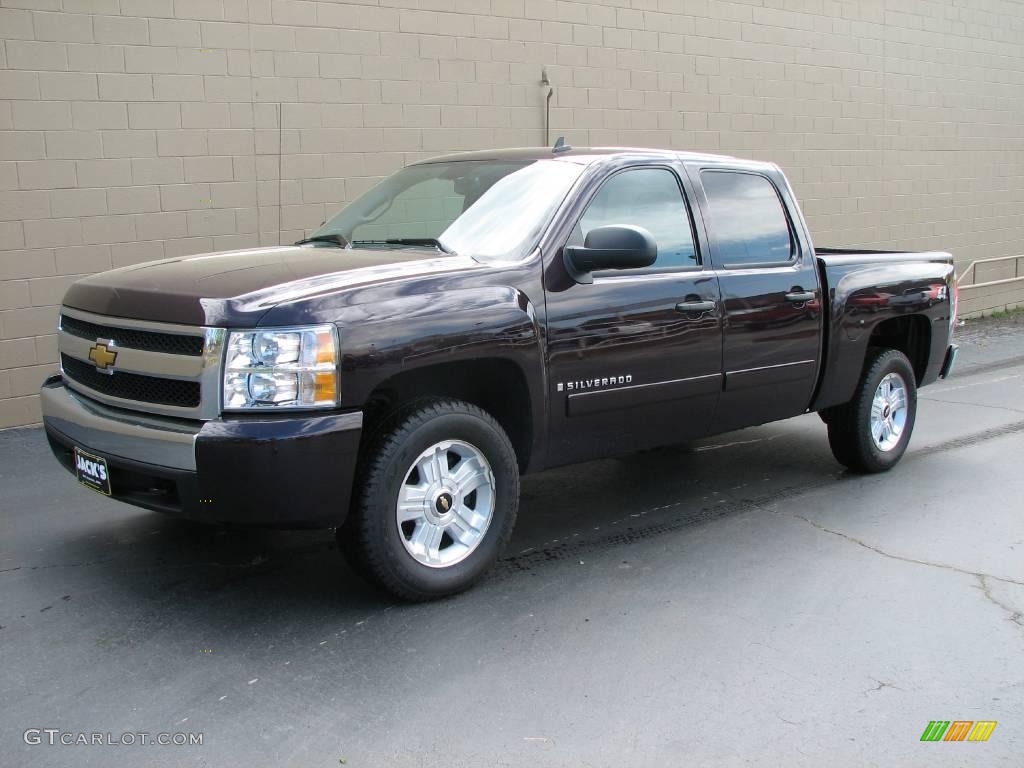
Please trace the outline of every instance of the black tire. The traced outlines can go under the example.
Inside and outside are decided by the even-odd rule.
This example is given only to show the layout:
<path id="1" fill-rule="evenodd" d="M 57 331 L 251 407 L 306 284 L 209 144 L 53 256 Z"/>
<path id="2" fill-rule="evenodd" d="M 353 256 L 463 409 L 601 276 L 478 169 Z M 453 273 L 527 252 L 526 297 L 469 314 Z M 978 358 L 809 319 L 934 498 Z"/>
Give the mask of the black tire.
<path id="1" fill-rule="evenodd" d="M 337 532 L 339 547 L 357 573 L 388 592 L 404 600 L 421 601 L 452 595 L 469 588 L 491 567 L 510 538 L 517 516 L 519 497 L 519 475 L 517 458 L 510 440 L 495 419 L 478 407 L 455 399 L 424 399 L 410 404 L 393 415 L 369 439 L 361 459 L 357 477 L 362 486 L 356 491 L 348 519 Z M 407 549 L 396 516 L 398 495 L 415 459 L 430 446 L 445 440 L 460 440 L 478 450 L 486 459 L 494 479 L 494 502 L 491 520 L 479 543 L 464 559 L 446 567 L 432 567 L 417 561 Z"/>
<path id="2" fill-rule="evenodd" d="M 916 418 L 917 392 L 915 375 L 911 363 L 901 351 L 889 349 L 874 349 L 869 352 L 861 379 L 850 402 L 829 411 L 827 424 L 830 447 L 836 460 L 854 472 L 873 473 L 887 471 L 898 463 L 909 444 Z M 885 451 L 879 447 L 872 436 L 871 413 L 875 393 L 883 379 L 890 374 L 896 374 L 902 380 L 906 393 L 907 408 L 906 419 L 897 442 Z"/>

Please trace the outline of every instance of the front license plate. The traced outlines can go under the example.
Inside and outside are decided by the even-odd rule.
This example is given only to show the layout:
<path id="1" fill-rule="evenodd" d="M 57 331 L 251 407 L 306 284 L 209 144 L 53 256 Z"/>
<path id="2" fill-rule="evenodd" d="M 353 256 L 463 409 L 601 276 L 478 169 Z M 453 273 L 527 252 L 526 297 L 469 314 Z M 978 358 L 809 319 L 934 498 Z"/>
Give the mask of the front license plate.
<path id="1" fill-rule="evenodd" d="M 112 494 L 108 467 L 106 459 L 93 455 L 75 446 L 74 450 L 75 470 L 76 477 L 80 483 L 93 490 L 108 496 Z"/>

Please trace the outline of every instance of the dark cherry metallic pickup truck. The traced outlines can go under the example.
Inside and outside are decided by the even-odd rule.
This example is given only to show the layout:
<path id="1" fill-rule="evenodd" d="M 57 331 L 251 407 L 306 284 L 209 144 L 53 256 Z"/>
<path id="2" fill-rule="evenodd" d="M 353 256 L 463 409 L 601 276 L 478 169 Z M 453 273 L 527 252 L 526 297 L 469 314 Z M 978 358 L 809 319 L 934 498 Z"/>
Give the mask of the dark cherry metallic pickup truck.
<path id="1" fill-rule="evenodd" d="M 411 165 L 383 181 L 296 245 L 176 258 L 114 270 L 76 282 L 65 295 L 59 333 L 61 372 L 42 386 L 45 429 L 56 457 L 85 485 L 129 504 L 208 521 L 285 526 L 335 527 L 341 547 L 358 571 L 405 599 L 428 599 L 464 590 L 487 571 L 510 536 L 517 513 L 520 473 L 669 444 L 814 411 L 821 413 L 836 458 L 853 471 L 882 472 L 900 460 L 914 427 L 917 388 L 949 374 L 957 351 L 950 343 L 956 312 L 954 269 L 950 254 L 816 250 L 790 187 L 777 165 L 725 157 L 638 149 L 574 149 L 560 146 L 454 155 Z"/>

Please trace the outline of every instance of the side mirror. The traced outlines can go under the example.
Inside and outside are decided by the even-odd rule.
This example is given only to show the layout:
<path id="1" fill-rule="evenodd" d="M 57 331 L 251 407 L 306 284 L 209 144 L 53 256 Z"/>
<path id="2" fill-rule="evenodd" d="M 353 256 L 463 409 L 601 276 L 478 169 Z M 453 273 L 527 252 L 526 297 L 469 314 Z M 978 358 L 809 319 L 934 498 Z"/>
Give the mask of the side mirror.
<path id="1" fill-rule="evenodd" d="M 593 283 L 592 272 L 613 269 L 633 269 L 651 266 L 657 259 L 657 245 L 651 233 L 642 227 L 630 225 L 609 225 L 592 229 L 587 234 L 584 246 L 566 246 L 563 250 L 563 258 L 570 274 L 579 282 Z"/>

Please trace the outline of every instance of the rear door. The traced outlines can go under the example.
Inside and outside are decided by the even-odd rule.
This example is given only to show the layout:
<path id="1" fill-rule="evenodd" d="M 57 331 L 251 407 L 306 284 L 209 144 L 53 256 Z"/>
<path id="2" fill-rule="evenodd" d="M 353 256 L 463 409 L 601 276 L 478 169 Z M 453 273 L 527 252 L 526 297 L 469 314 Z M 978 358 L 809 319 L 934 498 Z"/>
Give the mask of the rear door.
<path id="1" fill-rule="evenodd" d="M 790 216 L 789 189 L 780 173 L 757 172 L 724 166 L 702 167 L 696 164 L 687 167 L 695 187 L 710 246 L 711 260 L 719 280 L 724 317 L 723 340 L 724 388 L 711 430 L 719 432 L 785 418 L 804 412 L 811 400 L 819 364 L 822 321 L 820 292 L 813 250 L 804 233 Z"/>
<path id="2" fill-rule="evenodd" d="M 697 245 L 680 166 L 653 163 L 616 168 L 595 183 L 581 215 L 566 223 L 567 235 L 549 263 L 546 284 L 550 401 L 550 465 L 626 453 L 640 448 L 683 441 L 706 433 L 721 389 L 721 329 L 716 278 Z M 631 224 L 649 229 L 658 245 L 658 259 L 651 268 L 596 272 L 592 283 L 577 283 L 567 276 L 561 257 L 561 245 L 582 244 L 589 229 L 610 224 Z"/>

